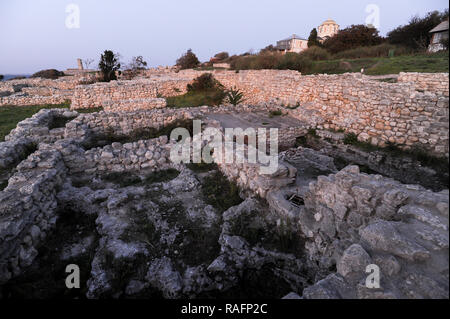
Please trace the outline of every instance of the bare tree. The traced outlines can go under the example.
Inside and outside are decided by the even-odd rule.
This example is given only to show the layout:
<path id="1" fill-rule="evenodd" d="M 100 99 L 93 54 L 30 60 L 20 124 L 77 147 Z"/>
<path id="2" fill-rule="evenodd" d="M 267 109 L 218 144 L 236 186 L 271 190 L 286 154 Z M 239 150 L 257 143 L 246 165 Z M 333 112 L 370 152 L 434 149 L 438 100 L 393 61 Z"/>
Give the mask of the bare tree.
<path id="1" fill-rule="evenodd" d="M 124 76 L 127 78 L 131 78 L 129 79 L 136 77 L 139 73 L 140 71 L 145 70 L 147 66 L 147 62 L 145 61 L 144 60 L 142 56 L 136 56 L 138 57 L 133 57 L 130 62 L 126 67 L 126 71 L 124 71 Z"/>
<path id="2" fill-rule="evenodd" d="M 89 67 L 94 61 L 94 59 L 90 58 L 85 58 L 87 59 L 83 59 L 82 62 L 85 69 L 89 69 Z"/>

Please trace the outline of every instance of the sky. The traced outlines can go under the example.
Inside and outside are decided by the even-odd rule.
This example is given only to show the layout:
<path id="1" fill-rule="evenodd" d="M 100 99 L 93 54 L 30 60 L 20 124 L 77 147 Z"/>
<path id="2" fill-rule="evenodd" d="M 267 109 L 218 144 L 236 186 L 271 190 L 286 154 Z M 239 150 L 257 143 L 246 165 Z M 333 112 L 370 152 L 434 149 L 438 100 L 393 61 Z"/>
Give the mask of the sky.
<path id="1" fill-rule="evenodd" d="M 423 15 L 430 11 L 448 8 L 448 0 L 323 0 L 319 1 L 279 0 L 104 0 L 0 0 L 0 74 L 30 74 L 43 69 L 54 68 L 61 70 L 76 68 L 76 58 L 94 59 L 92 66 L 96 66 L 101 53 L 107 49 L 120 53 L 122 62 L 126 64 L 135 56 L 142 55 L 151 67 L 162 65 L 173 65 L 178 57 L 191 48 L 201 61 L 205 61 L 218 52 L 226 51 L 232 54 L 240 54 L 251 50 L 255 51 L 295 34 L 308 38 L 310 31 L 331 17 L 343 28 L 355 24 L 365 24 L 368 18 L 378 17 L 380 34 L 384 35 L 395 27 L 406 23 L 414 15 Z"/>

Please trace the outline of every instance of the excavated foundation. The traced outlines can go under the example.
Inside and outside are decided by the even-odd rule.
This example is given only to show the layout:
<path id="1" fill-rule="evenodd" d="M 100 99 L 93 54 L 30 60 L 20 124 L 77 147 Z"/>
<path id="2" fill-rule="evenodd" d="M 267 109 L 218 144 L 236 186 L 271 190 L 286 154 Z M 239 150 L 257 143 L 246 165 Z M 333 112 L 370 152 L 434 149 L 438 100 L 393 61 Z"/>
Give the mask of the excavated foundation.
<path id="1" fill-rule="evenodd" d="M 403 184 L 386 176 L 361 172 L 358 166 L 341 166 L 328 149 L 293 147 L 279 154 L 278 170 L 272 174 L 259 174 L 258 166 L 245 164 L 175 164 L 170 161 L 170 151 L 175 142 L 168 139 L 169 128 L 180 124 L 191 131 L 189 123 L 193 118 L 203 120 L 205 126 L 220 128 L 235 117 L 218 113 L 212 116 L 205 108 L 194 109 L 141 111 L 132 113 L 112 113 L 80 114 L 63 111 L 42 111 L 24 122 L 7 139 L 3 154 L 12 154 L 11 146 L 25 136 L 38 146 L 36 151 L 16 160 L 18 164 L 8 176 L 8 184 L 0 194 L 0 298 L 282 298 L 286 295 L 307 298 L 448 298 L 448 190 L 432 181 L 433 191 L 418 185 Z M 365 286 L 366 266 L 375 264 L 381 271 L 381 288 L 371 290 Z M 80 267 L 80 289 L 67 289 L 65 267 L 74 263 Z M 282 126 L 287 144 L 308 132 L 305 127 L 295 130 Z M 258 121 L 253 114 L 243 118 L 250 122 Z M 370 173 L 382 170 L 372 165 Z"/>

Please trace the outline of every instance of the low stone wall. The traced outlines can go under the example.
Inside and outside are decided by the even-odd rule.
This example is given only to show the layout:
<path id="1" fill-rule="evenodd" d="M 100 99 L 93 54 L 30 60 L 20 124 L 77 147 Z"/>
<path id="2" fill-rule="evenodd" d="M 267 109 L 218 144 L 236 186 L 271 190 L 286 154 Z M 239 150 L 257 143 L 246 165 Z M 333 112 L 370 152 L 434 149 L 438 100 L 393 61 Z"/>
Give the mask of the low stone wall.
<path id="1" fill-rule="evenodd" d="M 33 143 L 49 142 L 53 142 L 63 137 L 65 128 L 64 127 L 51 129 L 49 128 L 51 123 L 57 116 L 69 120 L 78 116 L 78 112 L 72 112 L 67 109 L 42 109 L 31 117 L 19 122 L 16 128 L 11 131 L 5 138 L 5 141 L 14 141 L 23 138 L 29 138 Z"/>
<path id="2" fill-rule="evenodd" d="M 166 104 L 166 99 L 162 98 L 147 98 L 143 99 L 134 99 L 114 101 L 104 101 L 102 105 L 103 105 L 103 109 L 107 112 L 130 111 L 130 112 L 143 109 L 144 110 L 148 110 L 156 108 L 162 108 L 166 107 L 167 103 Z"/>
<path id="3" fill-rule="evenodd" d="M 67 100 L 67 96 L 56 95 L 52 96 L 36 96 L 25 94 L 15 94 L 17 95 L 12 95 L 4 97 L 0 97 L 0 106 L 5 105 L 14 105 L 18 106 L 27 105 L 32 105 L 55 104 L 62 104 Z"/>
<path id="4" fill-rule="evenodd" d="M 405 83 L 413 83 L 416 90 L 426 92 L 431 92 L 449 97 L 449 73 L 419 73 L 415 72 L 407 73 L 401 72 L 398 78 L 398 82 Z"/>
<path id="5" fill-rule="evenodd" d="M 73 94 L 71 108 L 76 109 L 100 107 L 107 101 L 120 101 L 134 99 L 158 98 L 162 96 L 169 96 L 178 95 L 186 92 L 186 86 L 190 81 L 190 79 L 167 77 L 145 79 L 125 81 L 114 81 L 107 83 L 97 83 L 90 85 L 84 85 L 76 87 Z"/>
<path id="6" fill-rule="evenodd" d="M 83 173 L 104 173 L 132 171 L 139 171 L 145 169 L 152 171 L 165 169 L 175 167 L 170 160 L 170 145 L 166 136 L 149 140 L 143 140 L 131 143 L 113 143 L 104 147 L 94 148 L 86 151 L 75 144 L 69 144 L 65 141 L 56 142 L 54 147 L 62 152 L 65 163 L 72 174 Z"/>
<path id="7" fill-rule="evenodd" d="M 30 78 L 0 82 L 0 106 L 7 105 L 28 105 L 51 104 L 59 104 L 64 102 L 72 97 L 74 88 L 84 82 L 94 80 L 95 75 L 91 74 L 85 74 L 81 76 L 74 76 L 62 77 L 55 80 L 39 78 Z"/>
<path id="8" fill-rule="evenodd" d="M 28 150 L 32 148 L 34 144 L 30 139 L 26 138 L 20 138 L 10 141 L 0 142 L 0 169 L 6 169 L 23 160 Z"/>
<path id="9" fill-rule="evenodd" d="M 37 249 L 56 223 L 56 211 L 57 207 L 56 194 L 56 189 L 61 186 L 66 173 L 66 169 L 63 163 L 61 155 L 58 151 L 39 151 L 35 153 L 17 167 L 18 172 L 12 176 L 6 189 L 0 193 L 0 284 L 20 274 L 23 269 L 31 265 L 38 253 Z"/>

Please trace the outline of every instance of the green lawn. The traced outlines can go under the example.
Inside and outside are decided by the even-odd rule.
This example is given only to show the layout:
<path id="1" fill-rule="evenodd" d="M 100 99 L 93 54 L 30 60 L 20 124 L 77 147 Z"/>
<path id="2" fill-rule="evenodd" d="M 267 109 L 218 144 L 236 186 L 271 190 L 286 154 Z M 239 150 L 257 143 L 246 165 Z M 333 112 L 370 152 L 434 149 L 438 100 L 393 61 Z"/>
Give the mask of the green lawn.
<path id="1" fill-rule="evenodd" d="M 399 56 L 390 58 L 372 58 L 348 59 L 321 61 L 315 62 L 310 72 L 304 74 L 320 74 L 324 73 L 331 74 L 341 74 L 347 72 L 360 72 L 361 68 L 365 68 L 365 74 L 372 75 L 397 74 L 401 72 L 425 72 L 430 73 L 445 72 L 449 72 L 449 53 L 449 51 L 432 54 L 423 54 Z"/>
<path id="2" fill-rule="evenodd" d="M 4 141 L 5 136 L 9 134 L 10 131 L 16 127 L 17 123 L 25 119 L 30 117 L 37 112 L 42 109 L 59 108 L 70 108 L 70 101 L 64 103 L 55 105 L 53 104 L 38 105 L 28 106 L 0 106 L 0 141 Z M 93 108 L 89 109 L 76 110 L 81 113 L 86 113 L 97 112 L 101 110 L 101 108 Z"/>
<path id="3" fill-rule="evenodd" d="M 48 104 L 44 105 L 22 106 L 0 106 L 0 141 L 4 141 L 5 136 L 9 134 L 10 131 L 16 127 L 17 123 L 25 119 L 30 117 L 37 112 L 42 109 L 47 108 L 70 108 L 70 102 L 61 104 L 55 105 Z"/>
<path id="4" fill-rule="evenodd" d="M 208 105 L 219 105 L 225 97 L 225 93 L 220 90 L 206 90 L 204 91 L 192 91 L 182 95 L 169 97 L 166 98 L 167 103 L 167 107 L 181 108 L 188 107 L 192 107 Z"/>

